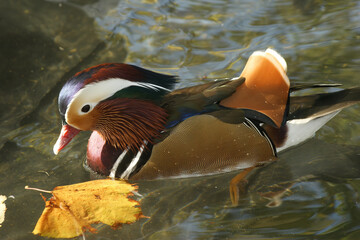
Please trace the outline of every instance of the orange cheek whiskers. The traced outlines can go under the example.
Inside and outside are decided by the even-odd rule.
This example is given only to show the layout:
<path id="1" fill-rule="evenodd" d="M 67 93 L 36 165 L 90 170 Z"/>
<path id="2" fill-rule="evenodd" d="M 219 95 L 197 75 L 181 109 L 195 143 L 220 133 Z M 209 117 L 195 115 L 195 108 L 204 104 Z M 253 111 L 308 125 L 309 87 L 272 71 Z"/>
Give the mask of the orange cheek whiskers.
<path id="1" fill-rule="evenodd" d="M 164 109 L 148 101 L 133 99 L 115 99 L 106 101 L 97 105 L 97 109 L 101 114 L 95 127 L 97 131 L 103 135 L 106 141 L 116 148 L 124 149 L 129 148 L 133 151 L 138 151 L 144 143 L 144 141 L 152 143 L 155 138 L 159 137 L 160 133 L 164 128 L 167 115 Z"/>

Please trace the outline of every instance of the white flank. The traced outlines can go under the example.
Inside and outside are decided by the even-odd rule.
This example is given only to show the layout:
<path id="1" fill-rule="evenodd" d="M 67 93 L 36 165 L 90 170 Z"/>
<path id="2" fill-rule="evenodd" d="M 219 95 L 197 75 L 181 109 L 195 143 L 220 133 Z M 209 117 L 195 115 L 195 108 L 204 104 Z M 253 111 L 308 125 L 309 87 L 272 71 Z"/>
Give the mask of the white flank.
<path id="1" fill-rule="evenodd" d="M 285 144 L 277 149 L 278 152 L 282 151 L 288 148 L 296 145 L 299 144 L 312 137 L 315 133 L 317 131 L 331 119 L 338 113 L 341 111 L 336 111 L 332 113 L 324 116 L 313 119 L 314 118 L 301 119 L 297 119 L 288 121 L 286 125 L 288 127 L 287 138 Z"/>
<path id="2" fill-rule="evenodd" d="M 113 166 L 110 172 L 109 177 L 114 180 L 116 176 L 116 172 L 118 168 L 119 165 L 125 156 L 129 149 L 127 149 L 123 151 L 119 156 Z"/>
<path id="3" fill-rule="evenodd" d="M 135 82 L 119 78 L 111 78 L 106 80 L 97 82 L 91 83 L 87 85 L 76 93 L 70 103 L 67 109 L 65 116 L 66 120 L 68 119 L 68 112 L 77 113 L 80 115 L 86 114 L 81 112 L 81 108 L 86 104 L 90 105 L 90 111 L 101 101 L 106 99 L 112 96 L 117 92 L 128 87 L 132 86 L 136 86 L 151 89 L 155 91 L 163 90 L 170 91 L 169 89 L 164 88 L 164 87 L 149 83 Z"/>
<path id="4" fill-rule="evenodd" d="M 139 151 L 135 157 L 136 158 L 133 158 L 126 170 L 123 172 L 120 178 L 123 179 L 128 179 L 128 178 L 130 175 L 135 169 L 136 165 L 140 159 L 141 155 L 142 154 L 146 144 L 147 144 L 147 141 L 144 141 L 144 145 L 142 145 Z"/>

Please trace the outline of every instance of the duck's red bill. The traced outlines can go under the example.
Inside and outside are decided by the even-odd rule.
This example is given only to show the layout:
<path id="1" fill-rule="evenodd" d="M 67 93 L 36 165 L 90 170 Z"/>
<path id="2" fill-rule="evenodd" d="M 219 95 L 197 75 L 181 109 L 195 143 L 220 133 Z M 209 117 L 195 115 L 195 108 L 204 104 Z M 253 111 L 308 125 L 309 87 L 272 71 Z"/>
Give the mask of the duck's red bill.
<path id="1" fill-rule="evenodd" d="M 73 138 L 81 131 L 67 124 L 66 124 L 64 125 L 63 125 L 59 136 L 53 148 L 53 151 L 56 156 Z"/>

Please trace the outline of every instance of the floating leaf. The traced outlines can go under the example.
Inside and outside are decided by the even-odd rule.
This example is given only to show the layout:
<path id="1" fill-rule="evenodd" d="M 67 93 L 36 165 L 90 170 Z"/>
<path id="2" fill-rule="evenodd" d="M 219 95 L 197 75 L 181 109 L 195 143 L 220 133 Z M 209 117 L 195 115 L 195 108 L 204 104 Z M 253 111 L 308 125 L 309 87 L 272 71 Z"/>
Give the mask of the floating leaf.
<path id="1" fill-rule="evenodd" d="M 4 223 L 5 217 L 6 206 L 5 203 L 4 203 L 7 198 L 6 196 L 2 195 L 0 195 L 0 226 L 1 228 L 3 221 Z"/>
<path id="2" fill-rule="evenodd" d="M 58 186 L 51 192 L 53 196 L 46 204 L 45 208 L 35 227 L 33 233 L 38 235 L 55 238 L 72 238 L 80 235 L 87 230 L 95 234 L 97 230 L 90 225 L 101 222 L 110 226 L 116 228 L 125 223 L 133 223 L 143 216 L 138 202 L 128 197 L 138 188 L 122 180 L 113 180 L 107 179 L 105 180 L 97 180 L 76 184 L 64 186 Z"/>

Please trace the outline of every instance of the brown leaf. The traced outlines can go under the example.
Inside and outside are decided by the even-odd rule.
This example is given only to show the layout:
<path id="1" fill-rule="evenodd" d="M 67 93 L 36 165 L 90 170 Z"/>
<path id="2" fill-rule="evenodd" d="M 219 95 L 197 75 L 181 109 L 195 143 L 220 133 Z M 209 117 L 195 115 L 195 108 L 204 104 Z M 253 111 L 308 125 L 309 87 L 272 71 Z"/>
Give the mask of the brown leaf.
<path id="1" fill-rule="evenodd" d="M 95 234 L 97 230 L 90 225 L 101 222 L 116 228 L 125 223 L 132 223 L 144 216 L 142 214 L 137 201 L 127 198 L 138 188 L 122 180 L 113 180 L 108 179 L 104 180 L 97 180 L 76 184 L 56 187 L 52 192 L 53 196 L 46 204 L 45 208 L 35 227 L 33 233 L 43 236 L 55 238 L 72 238 L 80 235 L 87 230 Z"/>

